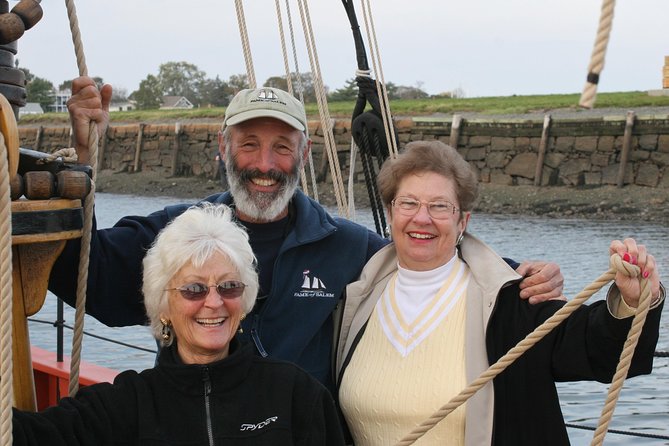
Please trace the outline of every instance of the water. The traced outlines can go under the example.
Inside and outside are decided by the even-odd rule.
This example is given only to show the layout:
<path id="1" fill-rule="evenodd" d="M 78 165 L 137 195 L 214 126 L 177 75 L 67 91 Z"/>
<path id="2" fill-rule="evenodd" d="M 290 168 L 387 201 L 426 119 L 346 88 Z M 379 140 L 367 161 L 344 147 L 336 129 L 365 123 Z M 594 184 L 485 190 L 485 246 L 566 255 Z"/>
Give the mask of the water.
<path id="1" fill-rule="evenodd" d="M 608 269 L 607 249 L 611 240 L 632 237 L 645 244 L 656 255 L 660 270 L 664 272 L 664 282 L 669 283 L 669 229 L 656 225 L 627 222 L 577 220 L 531 217 L 483 215 L 475 214 L 470 223 L 469 230 L 484 240 L 500 254 L 517 260 L 538 259 L 558 262 L 565 278 L 565 295 L 572 297 Z M 656 358 L 653 374 L 632 379 L 626 383 L 618 402 L 610 428 L 620 430 L 669 436 L 669 358 Z M 559 384 L 562 407 L 566 422 L 581 425 L 596 426 L 605 400 L 608 386 L 591 382 Z M 183 199 L 135 197 L 100 193 L 96 197 L 97 218 L 100 228 L 112 226 L 123 215 L 144 215 L 168 205 L 183 202 Z M 120 369 L 144 369 L 152 366 L 155 358 L 154 354 L 114 345 L 85 336 L 82 359 L 99 365 Z M 146 327 L 108 328 L 87 316 L 86 331 L 149 349 L 155 349 L 155 343 Z M 32 322 L 30 326 L 32 343 L 40 347 L 55 350 L 55 331 L 51 326 Z M 669 445 L 669 441 L 607 434 L 605 444 Z M 664 309 L 658 351 L 669 351 L 669 304 Z M 34 318 L 51 321 L 56 319 L 55 298 L 49 294 L 45 306 Z M 593 432 L 569 428 L 569 434 L 573 445 L 589 445 Z M 358 210 L 358 221 L 373 229 L 372 216 Z M 65 323 L 72 324 L 75 311 L 66 306 Z M 71 341 L 70 332 L 66 331 L 66 354 L 69 354 Z M 600 299 L 605 296 L 602 290 L 592 299 Z"/>

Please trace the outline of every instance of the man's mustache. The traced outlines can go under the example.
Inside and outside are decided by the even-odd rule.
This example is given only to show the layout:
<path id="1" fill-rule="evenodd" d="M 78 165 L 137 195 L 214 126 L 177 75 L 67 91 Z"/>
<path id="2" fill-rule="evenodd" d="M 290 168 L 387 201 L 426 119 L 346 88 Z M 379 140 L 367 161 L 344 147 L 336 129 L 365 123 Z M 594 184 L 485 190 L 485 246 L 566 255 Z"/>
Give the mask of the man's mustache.
<path id="1" fill-rule="evenodd" d="M 280 171 L 276 170 L 270 170 L 266 172 L 263 172 L 258 169 L 245 169 L 238 172 L 240 180 L 243 182 L 251 181 L 253 179 L 263 179 L 275 181 L 281 184 L 284 184 L 288 181 L 289 177 L 288 175 Z"/>

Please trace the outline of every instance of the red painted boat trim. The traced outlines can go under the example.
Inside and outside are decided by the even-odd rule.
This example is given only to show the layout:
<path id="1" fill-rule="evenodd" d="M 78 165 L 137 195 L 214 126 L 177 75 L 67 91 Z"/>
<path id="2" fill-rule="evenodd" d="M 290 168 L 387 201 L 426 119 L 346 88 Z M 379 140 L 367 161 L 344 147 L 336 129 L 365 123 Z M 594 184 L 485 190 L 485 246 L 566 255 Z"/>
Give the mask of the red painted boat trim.
<path id="1" fill-rule="evenodd" d="M 57 403 L 60 398 L 68 395 L 70 364 L 69 356 L 64 356 L 63 362 L 56 362 L 56 353 L 33 346 L 31 346 L 31 351 L 37 401 L 37 409 L 42 410 Z M 119 373 L 118 371 L 99 366 L 82 361 L 80 365 L 79 380 L 81 388 L 99 382 L 112 382 Z"/>

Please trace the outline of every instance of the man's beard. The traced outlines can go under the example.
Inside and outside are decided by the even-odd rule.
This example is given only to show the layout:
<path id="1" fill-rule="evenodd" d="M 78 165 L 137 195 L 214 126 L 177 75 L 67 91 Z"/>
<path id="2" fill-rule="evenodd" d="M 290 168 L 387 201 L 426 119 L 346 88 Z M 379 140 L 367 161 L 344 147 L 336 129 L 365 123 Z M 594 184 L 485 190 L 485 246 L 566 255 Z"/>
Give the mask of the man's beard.
<path id="1" fill-rule="evenodd" d="M 264 173 L 257 169 L 238 169 L 232 156 L 227 156 L 225 161 L 227 177 L 230 191 L 234 199 L 235 205 L 238 211 L 254 220 L 267 222 L 272 221 L 284 211 L 298 186 L 301 162 L 297 161 L 289 175 L 274 169 Z M 280 186 L 275 192 L 261 192 L 252 190 L 247 186 L 253 178 L 269 179 L 277 182 Z"/>

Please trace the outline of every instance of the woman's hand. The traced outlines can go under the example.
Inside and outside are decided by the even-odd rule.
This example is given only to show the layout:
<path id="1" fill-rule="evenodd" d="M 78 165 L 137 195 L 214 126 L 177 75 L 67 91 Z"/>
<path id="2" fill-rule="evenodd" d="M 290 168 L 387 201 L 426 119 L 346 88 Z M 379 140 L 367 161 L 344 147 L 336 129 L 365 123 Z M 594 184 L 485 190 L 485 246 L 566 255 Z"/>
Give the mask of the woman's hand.
<path id="1" fill-rule="evenodd" d="M 631 277 L 619 272 L 616 274 L 615 281 L 626 304 L 630 307 L 634 308 L 638 307 L 641 291 L 640 279 L 642 278 L 649 280 L 651 292 L 651 304 L 659 298 L 660 290 L 660 280 L 659 273 L 654 257 L 648 253 L 644 245 L 638 245 L 633 238 L 628 238 L 623 241 L 617 240 L 612 241 L 609 248 L 609 255 L 618 254 L 624 262 L 636 265 L 640 268 L 640 277 Z"/>

